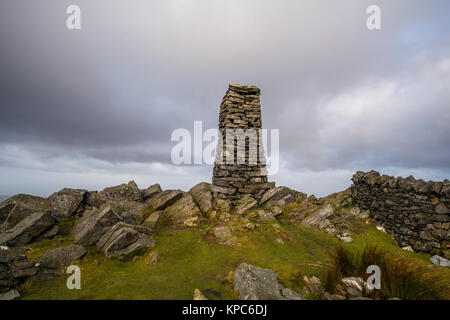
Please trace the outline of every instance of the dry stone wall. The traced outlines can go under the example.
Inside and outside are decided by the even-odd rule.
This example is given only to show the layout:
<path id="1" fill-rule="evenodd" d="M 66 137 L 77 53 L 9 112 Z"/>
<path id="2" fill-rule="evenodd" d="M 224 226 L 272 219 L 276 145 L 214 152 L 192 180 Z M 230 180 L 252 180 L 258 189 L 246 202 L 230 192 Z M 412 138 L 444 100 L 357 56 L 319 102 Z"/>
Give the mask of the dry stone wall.
<path id="1" fill-rule="evenodd" d="M 222 137 L 222 145 L 219 144 L 213 173 L 212 186 L 213 198 L 229 199 L 235 202 L 247 194 L 258 200 L 266 190 L 274 188 L 275 184 L 267 181 L 266 163 L 261 136 L 261 126 L 260 89 L 254 86 L 246 86 L 230 83 L 229 88 L 221 102 L 219 120 L 219 131 Z M 245 144 L 238 143 L 238 138 L 241 133 L 252 134 L 257 139 L 244 138 Z M 235 137 L 230 136 L 230 132 L 234 132 Z M 234 154 L 229 154 L 231 149 Z"/>
<path id="2" fill-rule="evenodd" d="M 359 171 L 353 177 L 352 195 L 353 203 L 364 210 L 369 210 L 371 218 L 379 225 L 383 226 L 387 233 L 397 240 L 400 246 L 410 246 L 416 251 L 422 251 L 426 252 L 442 250 L 447 255 L 450 248 L 450 182 L 446 180 L 440 182 L 424 181 L 411 176 L 407 178 L 380 175 L 377 171 L 363 172 Z"/>

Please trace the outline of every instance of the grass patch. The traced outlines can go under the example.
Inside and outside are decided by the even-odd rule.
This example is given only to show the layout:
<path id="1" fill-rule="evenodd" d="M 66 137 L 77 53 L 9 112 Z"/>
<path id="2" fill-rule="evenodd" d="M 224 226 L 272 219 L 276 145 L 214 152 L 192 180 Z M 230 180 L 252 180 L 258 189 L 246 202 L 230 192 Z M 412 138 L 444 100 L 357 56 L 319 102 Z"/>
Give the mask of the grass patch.
<path id="1" fill-rule="evenodd" d="M 233 289 L 231 273 L 240 264 L 244 262 L 276 271 L 281 283 L 299 293 L 304 285 L 303 276 L 317 276 L 324 283 L 329 273 L 328 266 L 334 261 L 330 254 L 340 241 L 322 232 L 291 224 L 282 219 L 278 222 L 281 226 L 280 231 L 273 227 L 270 222 L 261 223 L 259 227 L 252 231 L 243 230 L 232 232 L 238 239 L 239 245 L 232 247 L 221 245 L 209 240 L 205 235 L 212 225 L 203 225 L 198 228 L 178 230 L 164 224 L 154 233 L 155 247 L 141 252 L 122 260 L 107 258 L 93 247 L 87 247 L 88 253 L 77 263 L 81 269 L 81 290 L 68 290 L 66 286 L 67 275 L 54 280 L 45 282 L 27 281 L 20 290 L 23 299 L 192 299 L 194 289 L 199 288 L 208 299 L 237 299 L 237 294 Z M 367 243 L 374 242 L 382 249 L 395 257 L 405 257 L 415 266 L 421 266 L 427 271 L 435 270 L 441 279 L 450 279 L 450 271 L 440 267 L 433 268 L 428 260 L 430 255 L 413 253 L 402 250 L 385 234 L 377 230 L 374 225 L 361 224 L 357 228 L 359 233 L 353 235 L 354 243 L 344 245 L 347 252 L 362 252 Z M 30 258 L 36 258 L 48 249 L 72 243 L 71 237 L 65 237 L 63 244 L 59 243 L 59 237 L 29 245 L 32 250 L 28 254 Z M 386 296 L 398 295 L 396 287 L 386 288 Z M 380 258 L 368 255 L 362 259 L 364 265 Z M 157 262 L 150 266 L 151 255 L 157 250 L 159 255 Z M 284 244 L 277 243 L 276 238 L 283 238 Z M 356 270 L 363 270 L 359 265 Z M 364 279 L 369 275 L 363 273 Z M 346 265 L 342 270 L 348 270 Z"/>
<path id="2" fill-rule="evenodd" d="M 370 296 L 377 298 L 386 299 L 395 297 L 408 300 L 445 299 L 450 299 L 450 283 L 448 278 L 442 277 L 443 273 L 432 271 L 408 258 L 403 256 L 395 256 L 387 250 L 372 244 L 366 244 L 362 250 L 352 250 L 345 248 L 342 244 L 338 244 L 331 255 L 333 264 L 329 267 L 325 283 L 326 290 L 333 292 L 336 286 L 342 278 L 352 276 L 360 277 L 366 280 L 368 276 L 366 272 L 368 266 L 373 265 L 379 266 L 381 271 L 381 289 L 371 291 Z"/>
<path id="3" fill-rule="evenodd" d="M 93 248 L 89 248 L 88 253 L 79 263 L 81 270 L 81 290 L 67 290 L 65 281 L 67 277 L 62 277 L 51 281 L 27 283 L 21 293 L 24 299 L 191 299 L 195 288 L 199 289 L 210 299 L 238 299 L 229 278 L 230 271 L 234 271 L 239 264 L 245 262 L 277 271 L 281 282 L 297 291 L 301 289 L 299 281 L 303 274 L 312 275 L 325 274 L 326 269 L 301 263 L 307 262 L 313 264 L 327 259 L 327 250 L 333 248 L 336 242 L 334 239 L 318 231 L 290 225 L 283 226 L 287 233 L 284 246 L 274 240 L 280 236 L 269 226 L 261 226 L 261 230 L 234 232 L 241 244 L 235 247 L 229 247 L 206 241 L 202 229 L 174 230 L 167 227 L 161 228 L 155 236 L 156 246 L 136 258 L 134 262 L 108 258 Z M 157 250 L 160 256 L 155 264 L 149 265 L 150 255 Z M 46 248 L 52 245 L 47 243 Z"/>

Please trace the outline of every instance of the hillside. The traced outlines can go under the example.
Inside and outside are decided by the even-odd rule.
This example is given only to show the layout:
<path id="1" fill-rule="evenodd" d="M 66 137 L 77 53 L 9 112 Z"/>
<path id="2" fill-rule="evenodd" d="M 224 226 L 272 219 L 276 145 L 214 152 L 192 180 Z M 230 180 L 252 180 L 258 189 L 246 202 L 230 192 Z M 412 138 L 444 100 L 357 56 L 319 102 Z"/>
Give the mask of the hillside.
<path id="1" fill-rule="evenodd" d="M 133 181 L 97 192 L 89 192 L 85 190 L 64 189 L 46 198 L 24 195 L 18 195 L 0 203 L 0 280 L 1 292 L 19 294 L 21 299 L 193 299 L 324 299 L 328 300 L 351 299 L 450 299 L 450 269 L 445 266 L 448 249 L 416 250 L 411 247 L 400 248 L 395 238 L 374 221 L 378 211 L 364 210 L 355 205 L 355 189 L 350 189 L 319 199 L 285 187 L 278 187 L 268 190 L 259 200 L 246 196 L 233 203 L 223 199 L 213 199 L 209 183 L 202 183 L 185 192 L 178 190 L 163 190 L 157 184 L 143 190 L 139 189 Z M 366 268 L 373 263 L 397 276 L 381 278 L 381 290 L 368 291 L 364 282 L 367 278 Z M 69 264 L 79 266 L 81 274 L 80 289 L 68 290 L 66 269 Z M 373 181 L 373 172 L 363 175 L 354 175 L 365 181 Z M 346 265 L 341 265 L 345 255 L 350 257 Z M 448 214 L 438 215 L 448 220 Z M 449 238 L 444 234 L 444 245 Z"/>

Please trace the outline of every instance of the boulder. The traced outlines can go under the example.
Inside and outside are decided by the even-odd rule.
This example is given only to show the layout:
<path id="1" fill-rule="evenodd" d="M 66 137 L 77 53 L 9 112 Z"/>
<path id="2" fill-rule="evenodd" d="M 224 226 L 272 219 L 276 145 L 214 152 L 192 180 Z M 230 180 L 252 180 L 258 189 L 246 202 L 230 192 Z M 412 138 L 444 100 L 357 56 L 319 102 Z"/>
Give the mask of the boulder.
<path id="1" fill-rule="evenodd" d="M 48 231 L 53 228 L 57 221 L 47 212 L 41 212 L 39 213 L 34 213 L 30 214 L 13 227 L 0 234 L 0 245 L 13 246 L 21 246 L 31 242 Z M 43 238 L 41 236 L 40 240 Z"/>
<path id="2" fill-rule="evenodd" d="M 213 201 L 213 209 L 217 211 L 219 213 L 229 213 L 232 205 L 230 200 L 226 199 L 217 199 Z"/>
<path id="3" fill-rule="evenodd" d="M 162 210 L 163 210 L 174 203 L 178 200 L 183 196 L 184 192 L 180 190 L 167 190 L 157 194 L 150 199 L 149 204 L 151 209 L 155 211 Z"/>
<path id="4" fill-rule="evenodd" d="M 194 216 L 192 217 L 187 219 L 183 221 L 183 225 L 187 227 L 193 227 L 198 226 L 199 222 L 199 218 L 198 216 Z"/>
<path id="5" fill-rule="evenodd" d="M 403 249 L 403 250 L 411 252 L 414 252 L 414 249 L 410 246 L 406 246 L 401 248 Z"/>
<path id="6" fill-rule="evenodd" d="M 8 300 L 12 300 L 20 298 L 20 296 L 19 292 L 15 289 L 0 294 L 0 301 Z"/>
<path id="7" fill-rule="evenodd" d="M 66 218 L 70 216 L 76 212 L 80 207 L 82 203 L 87 192 L 86 190 L 78 189 L 73 189 L 65 188 L 58 192 L 54 193 L 48 197 L 49 203 L 52 209 L 52 210 L 56 211 L 56 217 Z"/>
<path id="8" fill-rule="evenodd" d="M 319 203 L 324 204 L 329 204 L 335 208 L 342 208 L 347 207 L 353 204 L 352 196 L 352 192 L 351 188 L 347 188 L 346 190 L 339 192 L 331 194 L 325 197 L 319 199 Z M 359 214 L 358 209 L 360 208 L 356 209 L 355 208 L 354 214 Z"/>
<path id="9" fill-rule="evenodd" d="M 259 210 L 255 212 L 258 214 L 259 218 L 257 221 L 260 222 L 264 222 L 277 221 L 272 212 L 270 212 L 263 210 Z"/>
<path id="10" fill-rule="evenodd" d="M 198 205 L 203 214 L 207 214 L 213 208 L 212 203 L 212 201 L 211 184 L 203 182 L 198 184 L 189 190 L 189 192 L 192 196 L 194 200 Z"/>
<path id="11" fill-rule="evenodd" d="M 341 281 L 345 287 L 350 287 L 362 293 L 363 289 L 366 285 L 363 279 L 359 277 L 345 277 L 347 278 L 343 278 Z"/>
<path id="12" fill-rule="evenodd" d="M 120 257 L 131 253 L 137 250 L 154 246 L 154 242 L 150 235 L 151 230 L 143 227 L 129 225 L 122 222 L 119 222 L 111 228 L 97 241 L 96 246 L 98 249 L 104 251 L 107 257 Z"/>
<path id="13" fill-rule="evenodd" d="M 234 289 L 238 291 L 240 300 L 303 300 L 303 298 L 291 289 L 285 287 L 278 282 L 277 277 L 277 273 L 271 270 L 257 267 L 246 263 L 241 263 L 235 271 L 233 277 Z"/>
<path id="14" fill-rule="evenodd" d="M 72 230 L 72 234 L 76 243 L 85 244 L 92 244 L 99 240 L 102 235 L 110 228 L 118 222 L 122 220 L 120 216 L 115 212 L 114 212 L 110 206 L 107 206 L 102 209 L 103 210 L 95 209 L 85 212 L 81 218 L 75 223 Z"/>
<path id="15" fill-rule="evenodd" d="M 251 195 L 247 194 L 240 198 L 235 204 L 235 213 L 239 215 L 241 215 L 248 211 L 257 207 L 258 203 Z"/>
<path id="16" fill-rule="evenodd" d="M 163 215 L 168 221 L 174 224 L 184 224 L 185 221 L 192 218 L 202 216 L 202 214 L 200 210 L 197 206 L 192 197 L 188 192 L 180 197 L 176 202 L 169 206 L 164 209 Z"/>
<path id="17" fill-rule="evenodd" d="M 143 226 L 148 227 L 153 229 L 156 228 L 159 222 L 162 215 L 163 211 L 158 211 L 151 213 L 142 223 Z"/>
<path id="18" fill-rule="evenodd" d="M 283 207 L 287 204 L 295 201 L 299 198 L 304 197 L 306 198 L 306 194 L 293 190 L 287 187 L 281 186 L 279 187 L 271 188 L 263 194 L 259 201 L 259 205 L 264 205 L 268 207 L 273 206 Z"/>
<path id="19" fill-rule="evenodd" d="M 116 186 L 106 188 L 99 192 L 92 194 L 87 198 L 86 202 L 90 205 L 99 208 L 105 204 L 114 205 L 114 206 L 122 202 L 127 201 L 141 201 L 141 191 L 133 180 L 127 184 L 123 184 Z"/>
<path id="20" fill-rule="evenodd" d="M 349 236 L 345 236 L 337 235 L 337 238 L 344 243 L 351 243 L 353 242 L 353 238 Z"/>
<path id="21" fill-rule="evenodd" d="M 306 227 L 316 228 L 323 231 L 327 232 L 331 235 L 335 235 L 336 231 L 335 227 L 330 220 L 335 214 L 333 207 L 329 204 L 326 204 L 310 215 L 301 221 L 300 224 Z"/>
<path id="22" fill-rule="evenodd" d="M 127 216 L 132 216 L 135 221 L 141 221 L 143 217 L 143 211 L 147 209 L 148 209 L 148 203 L 139 202 L 135 201 L 127 200 L 126 200 L 119 202 L 110 204 L 111 208 L 117 213 L 121 215 L 124 220 L 126 215 Z"/>
<path id="23" fill-rule="evenodd" d="M 70 246 L 60 247 L 46 251 L 37 261 L 39 263 L 39 267 L 44 268 L 58 268 L 62 266 L 66 266 L 71 264 L 72 262 L 81 258 L 85 255 L 87 251 L 83 246 L 79 245 L 68 245 Z"/>
<path id="24" fill-rule="evenodd" d="M 23 194 L 18 194 L 0 203 L 0 223 L 4 221 L 3 229 L 5 230 L 10 228 L 14 226 L 32 213 L 42 212 L 50 209 L 50 205 L 48 200 L 41 197 Z"/>
<path id="25" fill-rule="evenodd" d="M 231 230 L 229 227 L 221 226 L 222 227 L 218 227 L 214 228 L 213 233 L 216 239 L 220 241 L 223 241 L 231 237 Z"/>
<path id="26" fill-rule="evenodd" d="M 13 209 L 15 205 L 14 201 L 11 200 L 11 198 L 1 202 L 0 203 L 0 225 L 7 219 L 10 213 Z"/>
<path id="27" fill-rule="evenodd" d="M 438 265 L 436 266 L 450 267 L 450 260 L 444 258 L 438 255 L 435 255 L 431 257 L 430 260 L 433 264 Z"/>
<path id="28" fill-rule="evenodd" d="M 144 202 L 145 201 L 151 198 L 157 194 L 162 192 L 162 190 L 159 184 L 155 184 L 148 187 L 148 188 L 141 191 L 141 198 Z"/>
<path id="29" fill-rule="evenodd" d="M 8 252 L 0 251 L 0 290 L 7 289 L 11 289 L 18 286 L 22 281 L 28 277 L 33 276 L 37 274 L 37 269 L 34 264 L 34 263 L 28 260 L 25 254 L 25 250 L 21 248 L 9 248 Z"/>

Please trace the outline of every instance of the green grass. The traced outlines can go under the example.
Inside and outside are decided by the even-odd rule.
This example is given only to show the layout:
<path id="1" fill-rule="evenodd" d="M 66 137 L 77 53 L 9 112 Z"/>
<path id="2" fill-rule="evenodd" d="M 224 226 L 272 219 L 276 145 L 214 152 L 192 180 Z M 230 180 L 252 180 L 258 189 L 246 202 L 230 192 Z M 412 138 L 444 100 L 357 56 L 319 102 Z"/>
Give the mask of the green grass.
<path id="1" fill-rule="evenodd" d="M 339 241 L 322 232 L 281 222 L 282 229 L 278 231 L 268 223 L 263 223 L 254 231 L 235 231 L 232 236 L 237 236 L 239 243 L 235 248 L 220 245 L 210 240 L 207 235 L 208 226 L 202 226 L 197 229 L 175 230 L 164 225 L 155 235 L 156 246 L 136 258 L 136 262 L 106 258 L 94 248 L 89 248 L 88 253 L 78 264 L 81 269 L 81 290 L 68 290 L 66 286 L 66 275 L 48 282 L 27 281 L 19 289 L 24 299 L 191 299 L 195 288 L 200 289 L 208 299 L 237 299 L 237 294 L 234 290 L 228 274 L 244 262 L 277 271 L 280 282 L 299 293 L 303 285 L 303 275 L 320 277 L 324 282 L 327 274 L 328 266 L 332 261 L 330 254 Z M 357 225 L 359 235 L 354 235 L 355 242 L 344 246 L 353 249 L 363 248 L 368 241 L 375 241 L 382 247 L 396 255 L 408 255 L 417 263 L 425 264 L 427 256 L 407 252 L 398 248 L 388 236 L 376 230 L 374 225 Z M 34 244 L 29 256 L 36 258 L 46 250 L 57 245 L 58 240 L 54 239 Z M 149 267 L 150 254 L 158 250 L 159 260 Z M 285 244 L 279 244 L 274 240 L 281 237 Z M 71 242 L 71 238 L 66 238 L 64 245 Z"/>
<path id="2" fill-rule="evenodd" d="M 360 277 L 366 281 L 368 275 L 366 271 L 369 266 L 374 265 L 379 266 L 381 273 L 381 289 L 369 292 L 369 296 L 382 299 L 397 298 L 408 300 L 450 299 L 450 277 L 443 270 L 437 269 L 432 270 L 412 259 L 401 255 L 396 255 L 384 248 L 381 248 L 372 242 L 366 244 L 362 250 L 357 250 L 346 248 L 339 243 L 331 255 L 333 262 L 328 271 L 325 283 L 326 290 L 332 293 L 342 278 L 351 276 Z"/>

